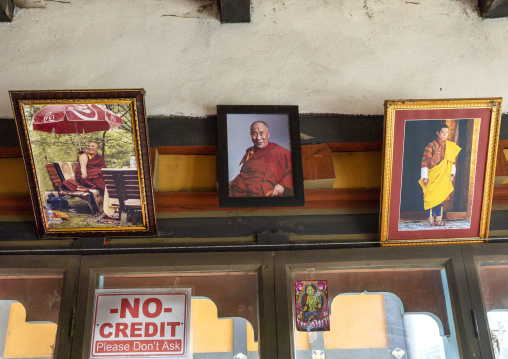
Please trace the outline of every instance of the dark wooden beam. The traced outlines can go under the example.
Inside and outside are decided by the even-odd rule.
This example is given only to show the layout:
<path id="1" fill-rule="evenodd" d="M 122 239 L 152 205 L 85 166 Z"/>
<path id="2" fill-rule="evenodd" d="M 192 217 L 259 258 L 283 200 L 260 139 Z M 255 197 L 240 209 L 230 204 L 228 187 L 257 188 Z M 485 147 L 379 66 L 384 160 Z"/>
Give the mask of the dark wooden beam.
<path id="1" fill-rule="evenodd" d="M 220 0 L 220 5 L 221 23 L 250 23 L 250 15 L 251 5 L 250 0 Z"/>
<path id="2" fill-rule="evenodd" d="M 487 18 L 495 18 L 508 17 L 508 0 L 479 0 L 478 5 L 482 17 Z"/>
<path id="3" fill-rule="evenodd" d="M 337 143 L 359 143 L 363 142 L 376 143 L 383 143 L 383 115 L 377 115 L 318 114 L 300 114 L 299 120 L 302 144 Z M 215 115 L 205 117 L 169 116 L 154 116 L 148 118 L 150 146 L 154 147 L 171 146 L 217 146 L 217 119 Z"/>
<path id="4" fill-rule="evenodd" d="M 16 147 L 20 148 L 19 138 L 17 133 L 16 126 L 14 119 L 0 119 L 0 147 Z M 4 0 L 0 0 L 0 2 L 2 1 Z"/>
<path id="5" fill-rule="evenodd" d="M 300 114 L 300 131 L 304 135 L 301 140 L 302 144 L 313 144 L 328 143 L 333 152 L 350 151 L 381 151 L 383 138 L 383 116 L 330 114 Z M 206 145 L 209 150 L 217 145 L 217 127 L 215 114 L 205 117 L 173 116 L 154 116 L 148 118 L 148 123 L 150 142 L 150 147 L 180 146 L 201 147 Z M 0 147 L 20 147 L 14 119 L 0 119 Z M 503 114 L 501 123 L 500 140 L 508 140 L 508 114 Z"/>
<path id="6" fill-rule="evenodd" d="M 217 151 L 216 146 L 161 146 L 156 148 L 159 155 L 216 155 Z"/>
<path id="7" fill-rule="evenodd" d="M 253 216 L 182 218 L 161 218 L 157 219 L 159 232 L 157 238 L 206 238 L 210 245 L 215 245 L 221 242 L 224 246 L 224 239 L 230 237 L 247 237 L 261 233 L 284 233 L 292 235 L 310 235 L 319 236 L 323 235 L 351 236 L 351 239 L 344 239 L 350 243 L 354 235 L 366 236 L 371 235 L 374 239 L 378 231 L 379 212 L 371 213 L 336 214 L 324 215 L 320 214 L 304 215 L 292 214 L 277 216 Z M 25 221 L 0 221 L 0 251 L 11 243 L 19 249 L 24 241 L 34 241 L 38 239 L 34 220 Z M 490 226 L 490 231 L 507 231 L 507 210 L 497 210 L 492 212 Z M 69 246 L 69 242 L 65 239 L 60 239 L 52 242 L 53 245 L 65 247 Z M 23 247 L 41 248 L 45 243 L 26 242 Z M 87 248 L 87 244 L 84 243 L 78 248 L 77 244 L 72 247 L 75 249 Z M 132 242 L 135 246 L 139 247 L 139 242 Z M 216 237 L 216 243 L 209 240 Z M 365 242 L 370 240 L 364 239 L 358 242 Z M 124 242 L 123 246 L 130 246 Z M 95 242 L 94 247 L 99 245 Z"/>
<path id="8" fill-rule="evenodd" d="M 14 5 L 12 0 L 0 0 L 0 22 L 10 22 L 13 20 L 14 12 Z"/>
<path id="9" fill-rule="evenodd" d="M 0 158 L 18 158 L 22 157 L 21 147 L 1 147 L 0 145 Z"/>

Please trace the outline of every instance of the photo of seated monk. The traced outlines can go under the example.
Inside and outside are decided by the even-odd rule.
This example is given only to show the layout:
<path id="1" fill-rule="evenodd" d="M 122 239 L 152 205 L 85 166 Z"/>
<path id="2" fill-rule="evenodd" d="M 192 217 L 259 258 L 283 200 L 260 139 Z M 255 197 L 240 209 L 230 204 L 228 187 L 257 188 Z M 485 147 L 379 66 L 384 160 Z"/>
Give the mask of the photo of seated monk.
<path id="1" fill-rule="evenodd" d="M 70 162 L 64 162 L 53 164 L 59 167 L 65 179 L 62 185 L 64 189 L 73 191 L 77 190 L 82 192 L 88 190 L 91 194 L 90 205 L 94 212 L 102 212 L 103 208 L 104 196 L 106 184 L 101 170 L 107 167 L 106 163 L 103 157 L 98 154 L 99 146 L 94 142 L 90 142 L 87 147 L 87 151 L 78 151 L 78 162 L 73 164 Z"/>
<path id="2" fill-rule="evenodd" d="M 107 167 L 104 158 L 98 154 L 99 147 L 96 143 L 90 142 L 87 147 L 87 150 L 79 152 L 79 166 L 77 166 L 75 174 L 76 180 L 82 185 L 87 188 L 99 190 L 103 197 L 106 184 L 101 171 L 102 169 Z"/>
<path id="3" fill-rule="evenodd" d="M 270 129 L 267 122 L 260 120 L 256 120 L 250 124 L 250 136 L 253 146 L 247 148 L 239 164 L 241 166 L 240 171 L 232 180 L 231 171 L 230 170 L 229 193 L 229 197 L 290 197 L 294 195 L 294 188 L 291 152 L 287 149 L 274 142 L 270 142 Z M 280 124 L 276 124 L 279 129 Z"/>
<path id="4" fill-rule="evenodd" d="M 39 193 L 39 200 L 43 207 L 41 213 L 42 225 L 47 230 L 60 229 L 71 230 L 85 228 L 94 230 L 126 228 L 140 228 L 144 223 L 142 206 L 144 198 L 140 184 L 140 158 L 133 130 L 133 115 L 131 105 L 125 102 L 113 103 L 80 103 L 74 104 L 38 104 L 25 107 L 26 126 L 31 150 Z"/>

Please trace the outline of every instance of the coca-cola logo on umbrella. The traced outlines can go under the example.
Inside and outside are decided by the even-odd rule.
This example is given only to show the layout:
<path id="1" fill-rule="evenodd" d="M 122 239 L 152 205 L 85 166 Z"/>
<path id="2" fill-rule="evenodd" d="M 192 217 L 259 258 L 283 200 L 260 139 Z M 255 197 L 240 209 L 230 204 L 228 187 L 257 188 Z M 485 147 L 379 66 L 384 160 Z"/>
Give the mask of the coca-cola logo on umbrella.
<path id="1" fill-rule="evenodd" d="M 96 110 L 91 106 L 95 105 L 74 105 L 72 106 L 68 106 L 67 109 L 71 111 L 82 120 L 98 120 L 98 114 Z"/>
<path id="2" fill-rule="evenodd" d="M 50 122 L 55 121 L 55 117 L 53 113 L 51 112 L 50 112 L 46 114 L 43 119 L 44 122 Z"/>

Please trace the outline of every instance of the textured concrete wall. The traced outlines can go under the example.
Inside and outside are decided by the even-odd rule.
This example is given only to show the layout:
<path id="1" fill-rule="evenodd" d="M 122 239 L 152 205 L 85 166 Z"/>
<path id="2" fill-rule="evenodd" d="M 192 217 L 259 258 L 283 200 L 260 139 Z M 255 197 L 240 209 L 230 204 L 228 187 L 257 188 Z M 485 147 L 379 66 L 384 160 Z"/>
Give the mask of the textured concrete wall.
<path id="1" fill-rule="evenodd" d="M 216 4 L 203 0 L 17 0 L 18 7 L 13 23 L 0 23 L 0 118 L 13 118 L 7 91 L 27 89 L 120 88 L 144 87 L 147 94 L 147 111 L 149 115 L 181 114 L 195 116 L 215 113 L 215 104 L 297 104 L 302 113 L 334 113 L 383 114 L 383 100 L 401 98 L 508 97 L 508 18 L 482 20 L 477 13 L 476 0 L 252 0 L 252 23 L 220 25 Z M 508 112 L 508 100 L 503 107 Z"/>

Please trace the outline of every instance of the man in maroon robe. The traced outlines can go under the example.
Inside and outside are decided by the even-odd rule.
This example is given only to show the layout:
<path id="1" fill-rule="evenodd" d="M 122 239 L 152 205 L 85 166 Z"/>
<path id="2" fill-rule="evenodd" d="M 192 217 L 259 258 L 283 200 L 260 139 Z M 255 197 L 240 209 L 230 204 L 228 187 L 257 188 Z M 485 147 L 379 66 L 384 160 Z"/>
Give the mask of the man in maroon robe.
<path id="1" fill-rule="evenodd" d="M 251 125 L 250 132 L 252 141 L 254 146 L 247 149 L 245 154 L 241 162 L 242 168 L 236 178 L 229 182 L 229 197 L 243 197 L 292 196 L 294 190 L 292 169 L 291 152 L 284 148 L 274 143 L 269 142 L 270 133 L 267 124 L 262 121 L 256 121 Z"/>
<path id="2" fill-rule="evenodd" d="M 103 196 L 105 188 L 105 181 L 102 174 L 101 169 L 106 167 L 104 158 L 98 154 L 98 146 L 95 142 L 90 142 L 87 147 L 87 151 L 80 154 L 79 157 L 79 165 L 75 172 L 75 177 L 77 181 L 85 187 L 92 189 L 98 189 Z"/>

